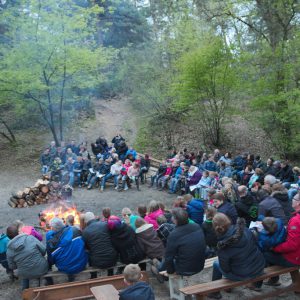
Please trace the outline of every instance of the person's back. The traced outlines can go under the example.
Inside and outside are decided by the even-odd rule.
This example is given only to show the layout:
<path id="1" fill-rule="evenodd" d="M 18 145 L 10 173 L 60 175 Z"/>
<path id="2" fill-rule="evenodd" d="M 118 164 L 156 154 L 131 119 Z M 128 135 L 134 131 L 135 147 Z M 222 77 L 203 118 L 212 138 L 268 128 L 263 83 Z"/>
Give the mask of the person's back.
<path id="1" fill-rule="evenodd" d="M 117 258 L 117 253 L 112 244 L 111 238 L 108 230 L 107 223 L 98 221 L 93 217 L 93 219 L 88 220 L 84 219 L 88 226 L 83 230 L 82 236 L 87 248 L 89 252 L 89 264 L 92 266 L 102 268 L 107 268 L 115 265 Z"/>
<path id="2" fill-rule="evenodd" d="M 152 289 L 148 283 L 140 281 L 142 278 L 141 270 L 138 265 L 130 264 L 125 267 L 124 272 L 124 281 L 127 286 L 128 284 L 128 287 L 120 291 L 119 295 L 119 299 L 122 300 L 155 300 L 155 297 Z"/>
<path id="3" fill-rule="evenodd" d="M 203 201 L 193 198 L 192 200 L 187 203 L 187 210 L 189 218 L 195 222 L 196 223 L 200 225 L 203 223 L 204 211 L 204 205 Z"/>

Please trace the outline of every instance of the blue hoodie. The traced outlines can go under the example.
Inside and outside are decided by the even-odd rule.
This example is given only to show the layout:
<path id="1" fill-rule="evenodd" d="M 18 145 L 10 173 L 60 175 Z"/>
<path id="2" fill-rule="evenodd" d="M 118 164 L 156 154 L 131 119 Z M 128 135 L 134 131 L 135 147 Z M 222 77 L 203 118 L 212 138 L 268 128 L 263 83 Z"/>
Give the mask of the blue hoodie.
<path id="1" fill-rule="evenodd" d="M 155 297 L 152 289 L 149 284 L 148 284 L 144 282 L 137 282 L 136 284 L 129 286 L 120 292 L 119 295 L 120 296 L 119 300 L 155 300 Z"/>
<path id="2" fill-rule="evenodd" d="M 66 226 L 62 230 L 57 232 L 52 230 L 46 233 L 46 238 L 47 246 L 48 260 L 50 264 L 55 264 L 59 271 L 69 274 L 76 274 L 80 272 L 85 269 L 87 262 L 87 254 L 85 251 L 85 245 L 83 239 L 82 239 L 80 230 L 75 227 Z"/>
<path id="3" fill-rule="evenodd" d="M 6 234 L 1 234 L 0 239 L 0 254 L 5 253 L 6 253 L 7 249 L 7 245 L 10 240 L 7 236 Z"/>
<path id="4" fill-rule="evenodd" d="M 196 199 L 192 199 L 187 205 L 187 210 L 189 218 L 195 222 L 196 223 L 200 225 L 203 223 L 204 210 L 204 206 L 203 201 Z"/>

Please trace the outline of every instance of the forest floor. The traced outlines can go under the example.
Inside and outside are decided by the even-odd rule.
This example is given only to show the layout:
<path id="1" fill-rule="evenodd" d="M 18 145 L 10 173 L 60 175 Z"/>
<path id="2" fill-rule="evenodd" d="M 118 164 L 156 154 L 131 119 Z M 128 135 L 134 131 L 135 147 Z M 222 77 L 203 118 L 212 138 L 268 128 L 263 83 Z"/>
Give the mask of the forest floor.
<path id="1" fill-rule="evenodd" d="M 21 219 L 25 224 L 38 225 L 38 213 L 46 208 L 47 205 L 34 206 L 29 208 L 15 209 L 10 208 L 7 204 L 10 194 L 26 187 L 33 185 L 40 176 L 39 156 L 43 148 L 52 139 L 47 132 L 29 133 L 22 132 L 22 134 L 18 134 L 19 143 L 20 145 L 11 150 L 5 142 L 0 141 L 0 209 L 1 213 L 0 224 L 0 232 L 4 232 L 7 226 L 16 219 Z M 137 133 L 136 124 L 136 119 L 130 109 L 130 106 L 127 99 L 113 99 L 109 100 L 99 100 L 95 101 L 95 118 L 87 120 L 77 128 L 75 128 L 67 133 L 67 138 L 74 139 L 79 142 L 86 141 L 90 144 L 98 137 L 102 135 L 110 140 L 118 131 L 126 138 L 129 144 L 133 144 Z M 134 188 L 126 192 L 120 193 L 109 187 L 101 194 L 98 189 L 89 190 L 76 188 L 73 193 L 73 201 L 79 210 L 91 211 L 100 216 L 102 207 L 112 207 L 113 214 L 119 215 L 122 208 L 127 206 L 134 210 L 141 203 L 146 204 L 153 199 L 162 202 L 169 208 L 174 199 L 174 196 L 148 188 L 147 185 L 142 185 L 140 193 Z M 2 267 L 0 267 L 0 300 L 12 300 L 21 299 L 20 282 L 18 281 L 11 283 Z M 159 284 L 155 278 L 149 272 L 150 284 L 153 286 L 157 300 L 165 300 L 169 299 L 168 288 L 167 284 Z M 246 297 L 258 295 L 256 292 L 251 292 L 244 288 L 236 288 L 230 294 L 224 293 L 223 299 L 246 299 Z M 211 281 L 211 270 L 206 270 L 194 276 L 189 280 L 189 284 L 203 282 Z M 290 293 L 275 299 L 300 299 Z M 282 276 L 282 280 L 285 285 L 290 281 L 289 276 Z M 266 291 L 270 289 L 269 287 L 263 287 Z"/>

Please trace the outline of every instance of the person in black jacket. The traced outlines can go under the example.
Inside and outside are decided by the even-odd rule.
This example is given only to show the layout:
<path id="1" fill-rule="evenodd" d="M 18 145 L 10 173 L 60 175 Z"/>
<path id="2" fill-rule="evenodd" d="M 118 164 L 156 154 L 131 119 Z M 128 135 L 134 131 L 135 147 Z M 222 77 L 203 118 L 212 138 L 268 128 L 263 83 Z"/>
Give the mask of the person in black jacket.
<path id="1" fill-rule="evenodd" d="M 143 259 L 145 255 L 139 246 L 136 237 L 134 230 L 127 224 L 122 222 L 120 218 L 116 216 L 110 216 L 107 221 L 107 225 L 111 236 L 112 244 L 119 254 L 120 256 L 120 261 L 125 264 L 137 263 Z"/>
<path id="2" fill-rule="evenodd" d="M 162 265 L 160 266 L 159 271 L 166 270 L 170 274 L 174 273 L 185 276 L 190 276 L 202 271 L 204 267 L 206 245 L 203 232 L 200 226 L 194 223 L 188 224 L 188 214 L 183 208 L 174 208 L 172 211 L 174 222 L 176 226 L 174 230 L 170 234 L 167 240 L 167 243 L 165 255 L 165 259 Z"/>
<path id="3" fill-rule="evenodd" d="M 84 216 L 84 221 L 87 227 L 82 231 L 82 236 L 88 250 L 89 261 L 89 265 L 94 267 L 101 268 L 109 268 L 115 265 L 117 261 L 118 254 L 114 247 L 113 248 L 111 237 L 106 222 L 97 221 L 93 213 L 91 212 L 86 212 Z M 90 275 L 94 278 L 98 275 L 94 273 Z"/>
<path id="4" fill-rule="evenodd" d="M 217 209 L 217 211 L 226 215 L 229 217 L 232 223 L 232 224 L 236 224 L 237 219 L 238 215 L 235 206 L 227 201 L 225 201 L 225 196 L 222 194 L 224 193 L 217 193 L 213 195 L 213 201 L 214 205 Z"/>
<path id="5" fill-rule="evenodd" d="M 217 212 L 217 211 L 214 207 L 210 206 L 205 210 L 206 218 L 202 225 L 203 232 L 204 234 L 207 247 L 206 252 L 206 258 L 210 258 L 216 256 L 217 237 L 215 232 L 213 228 L 212 222 L 213 218 Z"/>
<path id="6" fill-rule="evenodd" d="M 293 171 L 292 172 L 292 167 L 285 161 L 281 163 L 281 169 L 279 174 L 279 178 L 281 182 L 285 183 L 289 183 L 293 182 L 294 178 Z"/>
<path id="7" fill-rule="evenodd" d="M 213 225 L 218 237 L 217 251 L 218 257 L 218 261 L 215 261 L 213 265 L 213 270 L 212 279 L 213 281 L 221 279 L 223 276 L 233 281 L 239 281 L 257 277 L 262 274 L 265 266 L 265 262 L 263 254 L 258 248 L 253 235 L 249 229 L 245 225 L 245 219 L 239 218 L 236 225 L 232 225 L 230 220 L 224 213 L 217 213 L 213 219 Z M 217 299 L 223 298 L 219 292 L 217 293 L 212 293 L 207 297 Z"/>

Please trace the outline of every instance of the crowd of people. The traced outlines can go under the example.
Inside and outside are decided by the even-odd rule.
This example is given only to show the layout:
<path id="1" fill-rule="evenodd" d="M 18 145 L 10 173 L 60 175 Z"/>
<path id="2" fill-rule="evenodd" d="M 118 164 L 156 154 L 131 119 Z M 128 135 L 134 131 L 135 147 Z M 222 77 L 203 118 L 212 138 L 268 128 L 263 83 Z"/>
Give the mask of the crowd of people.
<path id="1" fill-rule="evenodd" d="M 245 280 L 259 276 L 267 265 L 279 265 L 287 267 L 300 265 L 300 217 L 299 168 L 290 166 L 286 161 L 280 162 L 269 158 L 265 164 L 259 156 L 242 154 L 232 159 L 230 153 L 220 154 L 218 150 L 209 155 L 199 153 L 195 155 L 185 150 L 179 153 L 175 152 L 162 162 L 156 174 L 151 177 L 150 187 L 168 190 L 170 194 L 180 193 L 174 197 L 173 206 L 168 208 L 162 203 L 153 200 L 147 205 L 141 204 L 133 211 L 127 207 L 123 208 L 121 217 L 114 215 L 109 207 L 102 208 L 102 216 L 96 217 L 92 211 L 81 214 L 82 222 L 80 226 L 74 224 L 72 217 L 65 220 L 53 218 L 50 223 L 51 229 L 46 235 L 46 247 L 40 242 L 40 238 L 32 227 L 16 222 L 8 227 L 6 235 L 0 238 L 1 262 L 10 274 L 15 269 L 19 269 L 18 276 L 23 278 L 23 288 L 28 288 L 30 278 L 42 277 L 54 264 L 61 272 L 67 273 L 70 281 L 74 281 L 74 275 L 85 269 L 87 265 L 108 270 L 108 275 L 112 275 L 112 267 L 119 261 L 135 270 L 137 274 L 135 278 L 139 278 L 139 267 L 130 264 L 137 264 L 146 257 L 152 260 L 151 270 L 161 283 L 165 280 L 159 273 L 165 270 L 170 274 L 174 273 L 187 276 L 193 275 L 203 270 L 205 259 L 217 256 L 213 266 L 212 280 L 218 280 L 223 276 L 234 281 Z M 143 179 L 141 159 L 132 148 L 119 152 L 118 144 L 125 141 L 118 135 L 113 139 L 114 147 L 108 147 L 102 140 L 92 145 L 93 152 L 98 160 L 95 165 L 101 164 L 106 167 L 107 173 L 101 173 L 102 168 L 96 171 L 105 176 L 99 177 L 100 189 L 105 187 L 105 178 L 117 176 L 115 187 L 119 189 L 127 189 L 133 180 L 139 189 L 139 181 Z M 123 299 L 132 299 L 132 290 L 138 296 L 146 287 L 149 298 L 141 299 L 154 299 L 153 291 L 146 285 L 135 288 L 129 287 Z M 75 160 L 76 150 L 66 146 L 66 165 L 70 159 Z M 95 184 L 89 167 L 86 178 L 89 188 Z M 275 287 L 280 284 L 279 278 L 275 277 L 264 283 Z M 262 281 L 248 287 L 258 292 L 262 289 Z M 213 293 L 208 296 L 217 300 L 223 296 L 219 293 Z M 90 160 L 86 149 L 81 148 L 81 153 L 86 153 L 86 159 Z M 118 165 L 120 173 L 114 175 L 113 171 Z M 91 278 L 95 278 L 98 273 L 91 273 Z M 145 265 L 141 263 L 140 268 L 145 270 Z M 137 171 L 132 175 L 130 168 Z M 50 277 L 47 284 L 53 284 Z M 108 159 L 112 160 L 108 168 Z M 133 282 L 136 286 L 138 279 Z"/>

